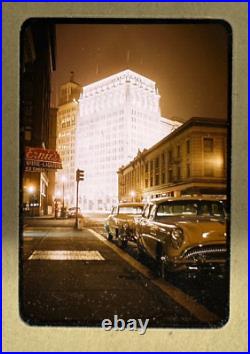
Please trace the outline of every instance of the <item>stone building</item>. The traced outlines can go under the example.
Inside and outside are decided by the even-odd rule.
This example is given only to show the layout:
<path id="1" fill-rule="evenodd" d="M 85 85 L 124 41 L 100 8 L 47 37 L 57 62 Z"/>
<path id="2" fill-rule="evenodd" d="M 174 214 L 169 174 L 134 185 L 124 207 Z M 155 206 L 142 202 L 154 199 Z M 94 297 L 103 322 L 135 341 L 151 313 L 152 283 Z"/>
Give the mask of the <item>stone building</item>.
<path id="1" fill-rule="evenodd" d="M 55 197 L 61 201 L 65 206 L 71 206 L 75 205 L 75 155 L 76 133 L 76 128 L 78 116 L 78 101 L 82 88 L 79 84 L 74 81 L 73 71 L 71 72 L 70 80 L 66 83 L 60 86 L 59 95 L 59 102 L 57 114 L 57 136 L 56 147 L 62 161 L 62 170 L 58 170 L 56 174 L 56 184 Z"/>
<path id="2" fill-rule="evenodd" d="M 120 167 L 118 171 L 119 189 L 119 201 L 128 200 L 145 201 L 155 197 L 168 196 L 177 196 L 191 194 L 225 194 L 227 187 L 227 122 L 219 119 L 205 118 L 192 118 L 170 134 L 150 148 L 138 153 L 134 159 L 128 164 Z"/>

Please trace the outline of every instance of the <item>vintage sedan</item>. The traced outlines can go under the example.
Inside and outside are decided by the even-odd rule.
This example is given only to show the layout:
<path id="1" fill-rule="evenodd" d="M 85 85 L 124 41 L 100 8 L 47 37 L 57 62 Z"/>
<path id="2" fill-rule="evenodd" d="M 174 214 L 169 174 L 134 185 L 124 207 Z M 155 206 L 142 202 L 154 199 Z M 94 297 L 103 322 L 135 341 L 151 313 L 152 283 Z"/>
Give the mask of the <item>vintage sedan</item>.
<path id="1" fill-rule="evenodd" d="M 126 247 L 129 240 L 130 241 L 135 241 L 135 221 L 140 218 L 143 210 L 143 203 L 121 203 L 113 207 L 111 213 L 108 217 L 104 225 L 107 235 L 108 240 L 116 239 L 121 247 Z"/>
<path id="2" fill-rule="evenodd" d="M 203 197 L 181 197 L 179 198 L 166 198 L 153 201 L 147 204 L 143 212 L 142 218 L 137 221 L 136 228 L 137 247 L 140 255 L 148 255 L 157 261 L 161 275 L 165 276 L 167 271 L 195 270 L 207 268 L 212 269 L 224 268 L 227 258 L 227 242 L 226 219 L 223 201 L 215 198 Z"/>

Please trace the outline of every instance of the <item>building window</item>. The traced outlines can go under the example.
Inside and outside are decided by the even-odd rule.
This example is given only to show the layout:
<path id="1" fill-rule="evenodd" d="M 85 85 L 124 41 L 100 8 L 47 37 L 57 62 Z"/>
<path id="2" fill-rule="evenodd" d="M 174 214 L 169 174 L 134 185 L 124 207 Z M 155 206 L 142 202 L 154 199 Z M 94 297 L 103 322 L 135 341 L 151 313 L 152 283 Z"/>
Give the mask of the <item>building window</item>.
<path id="1" fill-rule="evenodd" d="M 191 173 L 190 168 L 190 164 L 188 163 L 186 167 L 187 174 L 186 172 L 187 176 L 188 179 L 191 175 L 190 171 Z"/>
<path id="2" fill-rule="evenodd" d="M 162 172 L 161 177 L 161 184 L 164 184 L 165 182 L 165 172 Z"/>
<path id="3" fill-rule="evenodd" d="M 150 180 L 150 186 L 153 186 L 153 177 L 151 175 Z"/>
<path id="4" fill-rule="evenodd" d="M 188 155 L 190 152 L 190 139 L 186 141 L 186 149 Z"/>
<path id="5" fill-rule="evenodd" d="M 181 170 L 180 166 L 177 166 L 177 180 L 180 180 L 181 178 Z"/>
<path id="6" fill-rule="evenodd" d="M 158 156 L 155 160 L 155 169 L 158 169 L 159 167 L 159 160 Z"/>
<path id="7" fill-rule="evenodd" d="M 208 177 L 212 177 L 214 174 L 214 168 L 212 156 L 213 151 L 214 147 L 214 143 L 212 138 L 204 138 L 203 141 L 204 159 L 204 176 Z"/>
<path id="8" fill-rule="evenodd" d="M 177 145 L 177 157 L 180 157 L 180 145 Z"/>
<path id="9" fill-rule="evenodd" d="M 165 167 L 165 155 L 166 154 L 162 153 L 162 158 L 161 156 L 162 162 L 162 169 L 166 168 Z"/>
<path id="10" fill-rule="evenodd" d="M 149 164 L 150 163 L 146 162 L 145 167 L 145 171 L 147 174 L 148 170 Z"/>
<path id="11" fill-rule="evenodd" d="M 204 148 L 204 152 L 213 152 L 213 139 L 211 138 L 204 138 L 204 146 L 203 144 Z"/>
<path id="12" fill-rule="evenodd" d="M 25 131 L 25 139 L 26 141 L 30 141 L 31 139 L 31 130 L 27 129 Z"/>
<path id="13" fill-rule="evenodd" d="M 168 172 L 168 182 L 172 183 L 171 182 L 173 181 L 173 172 L 171 168 Z"/>
<path id="14" fill-rule="evenodd" d="M 153 160 L 151 160 L 150 163 L 150 171 L 152 174 L 153 170 Z"/>
<path id="15" fill-rule="evenodd" d="M 155 177 L 155 185 L 159 185 L 159 176 L 158 173 Z"/>
<path id="16" fill-rule="evenodd" d="M 148 179 L 145 179 L 145 188 L 148 188 Z"/>
<path id="17" fill-rule="evenodd" d="M 172 150 L 169 150 L 168 153 L 168 160 L 170 164 L 172 161 Z"/>

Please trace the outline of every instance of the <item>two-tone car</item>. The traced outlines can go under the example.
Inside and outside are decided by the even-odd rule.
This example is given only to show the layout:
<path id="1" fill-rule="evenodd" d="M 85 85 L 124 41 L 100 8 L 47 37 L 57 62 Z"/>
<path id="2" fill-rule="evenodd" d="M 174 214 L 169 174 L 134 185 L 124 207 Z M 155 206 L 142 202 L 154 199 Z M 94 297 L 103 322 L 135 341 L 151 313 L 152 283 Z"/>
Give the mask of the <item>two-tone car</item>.
<path id="1" fill-rule="evenodd" d="M 207 268 L 211 269 L 224 268 L 228 258 L 227 245 L 227 237 L 226 216 L 223 201 L 215 198 L 203 197 L 182 197 L 178 198 L 166 198 L 152 201 L 145 206 L 141 219 L 137 221 L 136 230 L 137 245 L 139 254 L 144 255 L 148 255 L 158 263 L 162 277 L 169 271 L 194 270 Z"/>
<path id="2" fill-rule="evenodd" d="M 104 227 L 106 231 L 108 240 L 117 240 L 119 245 L 122 247 L 126 247 L 129 241 L 135 241 L 135 223 L 141 216 L 143 209 L 143 204 L 134 202 L 135 203 L 120 203 L 112 208 L 111 214 L 110 214 L 105 222 Z"/>

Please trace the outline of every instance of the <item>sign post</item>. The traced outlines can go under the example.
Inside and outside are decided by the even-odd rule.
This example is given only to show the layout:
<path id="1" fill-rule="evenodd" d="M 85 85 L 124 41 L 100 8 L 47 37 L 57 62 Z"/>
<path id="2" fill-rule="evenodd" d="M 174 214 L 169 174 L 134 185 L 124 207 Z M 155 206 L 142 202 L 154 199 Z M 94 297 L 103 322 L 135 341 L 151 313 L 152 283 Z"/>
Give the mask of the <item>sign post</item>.
<path id="1" fill-rule="evenodd" d="M 78 229 L 78 195 L 79 185 L 79 181 L 83 181 L 84 179 L 84 170 L 77 169 L 76 172 L 76 183 L 77 181 L 76 186 L 76 213 L 75 228 Z"/>

